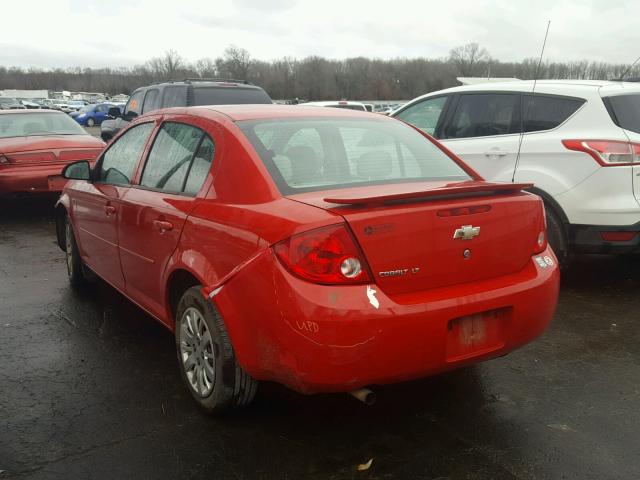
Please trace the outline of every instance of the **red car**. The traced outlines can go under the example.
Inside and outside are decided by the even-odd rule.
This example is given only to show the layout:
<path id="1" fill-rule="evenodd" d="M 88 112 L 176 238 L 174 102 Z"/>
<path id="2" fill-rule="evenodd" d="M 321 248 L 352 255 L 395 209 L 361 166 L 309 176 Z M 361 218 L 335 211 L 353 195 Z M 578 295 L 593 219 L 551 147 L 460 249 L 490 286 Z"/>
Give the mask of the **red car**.
<path id="1" fill-rule="evenodd" d="M 528 185 L 488 183 L 436 141 L 411 126 L 394 119 L 357 112 L 298 106 L 246 106 L 171 108 L 140 117 L 112 141 L 90 170 L 88 162 L 73 163 L 64 172 L 69 181 L 59 201 L 59 245 L 65 250 L 71 285 L 81 284 L 89 268 L 175 333 L 180 370 L 196 402 L 210 412 L 250 402 L 259 380 L 280 382 L 299 392 L 351 392 L 369 385 L 391 383 L 422 377 L 503 355 L 541 335 L 553 316 L 558 296 L 559 274 L 554 254 L 547 245 L 543 205 L 538 197 L 521 190 Z"/>
<path id="2" fill-rule="evenodd" d="M 0 110 L 0 197 L 8 197 L 26 193 L 60 192 L 65 182 L 61 175 L 62 169 L 69 163 L 84 159 L 93 161 L 102 150 L 105 144 L 100 140 L 91 136 L 65 113 L 45 110 Z"/>

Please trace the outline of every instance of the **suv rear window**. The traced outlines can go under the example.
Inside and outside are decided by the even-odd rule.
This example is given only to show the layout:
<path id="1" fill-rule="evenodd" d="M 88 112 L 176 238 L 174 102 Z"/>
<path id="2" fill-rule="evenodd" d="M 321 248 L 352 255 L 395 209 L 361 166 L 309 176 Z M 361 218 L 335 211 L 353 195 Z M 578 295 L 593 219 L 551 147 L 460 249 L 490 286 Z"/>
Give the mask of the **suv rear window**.
<path id="1" fill-rule="evenodd" d="M 580 108 L 585 103 L 585 99 L 572 98 L 548 95 L 523 95 L 523 111 L 525 112 L 524 131 L 529 132 L 548 130 L 555 128 L 561 124 Z"/>
<path id="2" fill-rule="evenodd" d="M 262 89 L 254 88 L 247 88 L 230 86 L 228 87 L 194 87 L 193 91 L 194 99 L 193 105 L 218 105 L 241 104 L 271 104 L 272 102 L 269 96 Z"/>
<path id="3" fill-rule="evenodd" d="M 622 128 L 636 133 L 640 133 L 640 94 L 627 94 L 623 95 L 606 97 L 603 99 L 611 117 L 615 124 Z"/>
<path id="4" fill-rule="evenodd" d="M 464 170 L 440 149 L 417 131 L 404 123 L 375 120 L 343 119 L 325 119 L 246 121 L 237 123 L 255 148 L 281 192 L 285 194 L 366 185 L 401 183 L 409 181 L 444 180 L 459 181 L 471 178 Z"/>

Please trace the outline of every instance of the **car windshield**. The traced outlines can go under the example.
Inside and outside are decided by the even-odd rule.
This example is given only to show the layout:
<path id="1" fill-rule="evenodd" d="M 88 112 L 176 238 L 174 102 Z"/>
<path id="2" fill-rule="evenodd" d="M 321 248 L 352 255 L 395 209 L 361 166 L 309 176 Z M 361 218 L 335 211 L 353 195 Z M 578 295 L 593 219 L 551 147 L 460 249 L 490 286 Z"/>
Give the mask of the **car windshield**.
<path id="1" fill-rule="evenodd" d="M 237 123 L 253 145 L 282 194 L 366 185 L 400 183 L 410 181 L 444 180 L 451 181 L 469 180 L 470 176 L 455 162 L 433 143 L 411 127 L 400 122 L 375 120 L 324 118 L 322 119 L 264 120 L 241 121 Z"/>
<path id="2" fill-rule="evenodd" d="M 82 107 L 79 112 L 88 113 L 94 110 L 95 106 L 93 105 L 89 105 Z"/>
<path id="3" fill-rule="evenodd" d="M 22 114 L 6 114 L 0 115 L 0 138 L 43 135 L 87 135 L 86 131 L 76 122 L 67 115 L 63 113 L 26 113 Z"/>

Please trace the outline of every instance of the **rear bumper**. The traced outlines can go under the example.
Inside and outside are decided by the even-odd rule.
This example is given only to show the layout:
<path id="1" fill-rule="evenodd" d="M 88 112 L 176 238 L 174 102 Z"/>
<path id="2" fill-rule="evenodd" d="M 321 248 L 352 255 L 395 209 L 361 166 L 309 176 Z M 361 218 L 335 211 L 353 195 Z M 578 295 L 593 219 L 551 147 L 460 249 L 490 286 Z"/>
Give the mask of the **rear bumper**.
<path id="1" fill-rule="evenodd" d="M 66 182 L 61 173 L 66 164 L 64 163 L 58 163 L 47 165 L 25 165 L 4 167 L 0 168 L 0 197 L 5 197 L 25 193 L 39 193 L 58 192 L 62 190 Z"/>
<path id="2" fill-rule="evenodd" d="M 225 284 L 212 299 L 222 314 L 240 363 L 255 379 L 279 382 L 302 393 L 349 391 L 367 385 L 392 383 L 423 377 L 503 355 L 529 342 L 541 334 L 550 322 L 556 307 L 559 285 L 559 274 L 553 254 L 549 248 L 541 257 L 547 256 L 552 264 L 543 267 L 532 258 L 519 273 L 474 283 L 441 288 L 404 296 L 388 297 L 376 285 L 324 286 L 308 283 L 290 275 L 268 250 Z M 499 324 L 482 347 L 461 352 L 457 337 L 452 332 L 452 320 L 488 311 L 501 311 Z M 372 303 L 369 287 L 374 290 L 378 308 Z"/>
<path id="3" fill-rule="evenodd" d="M 629 232 L 640 232 L 640 222 L 634 224 L 625 226 L 589 225 L 570 225 L 569 230 L 569 237 L 572 248 L 576 253 L 611 254 L 616 254 L 635 253 L 640 251 L 640 234 L 637 234 L 628 240 L 614 241 L 608 241 L 602 238 L 602 232 L 614 232 L 618 233 Z"/>

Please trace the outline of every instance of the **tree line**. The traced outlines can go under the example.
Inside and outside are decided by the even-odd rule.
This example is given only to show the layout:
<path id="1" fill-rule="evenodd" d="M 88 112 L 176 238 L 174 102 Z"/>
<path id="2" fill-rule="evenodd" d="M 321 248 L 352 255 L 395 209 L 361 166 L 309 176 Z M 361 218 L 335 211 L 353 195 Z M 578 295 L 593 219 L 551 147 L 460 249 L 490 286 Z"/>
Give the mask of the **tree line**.
<path id="1" fill-rule="evenodd" d="M 541 62 L 534 58 L 527 58 L 519 62 L 503 62 L 492 58 L 486 49 L 474 42 L 451 50 L 446 58 L 406 58 L 380 59 L 361 57 L 347 58 L 342 60 L 311 56 L 299 59 L 287 57 L 271 61 L 255 60 L 246 49 L 231 45 L 219 58 L 204 58 L 191 63 L 174 50 L 169 50 L 161 57 L 154 57 L 143 64 L 132 67 L 45 69 L 0 66 L 0 89 L 41 89 L 130 94 L 135 88 L 155 82 L 191 78 L 223 78 L 244 79 L 262 87 L 275 99 L 329 100 L 333 99 L 371 100 L 408 99 L 432 91 L 458 85 L 457 76 L 516 77 L 522 79 L 569 79 L 608 80 L 622 77 L 629 78 L 640 76 L 640 66 L 589 61 Z"/>

